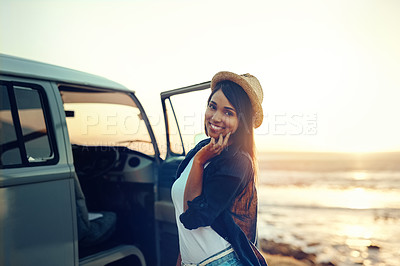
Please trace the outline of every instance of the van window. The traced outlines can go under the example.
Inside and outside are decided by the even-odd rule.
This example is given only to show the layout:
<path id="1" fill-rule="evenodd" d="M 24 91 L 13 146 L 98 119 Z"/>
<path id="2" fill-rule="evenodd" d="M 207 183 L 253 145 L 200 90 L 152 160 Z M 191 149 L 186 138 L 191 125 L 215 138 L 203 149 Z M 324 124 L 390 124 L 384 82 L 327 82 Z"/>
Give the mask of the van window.
<path id="1" fill-rule="evenodd" d="M 11 144 L 17 144 L 17 138 L 11 112 L 10 104 L 7 87 L 1 84 L 0 112 L 0 127 L 1 135 L 0 133 L 1 157 L 1 165 L 5 165 L 20 164 L 22 163 L 21 159 L 20 152 L 18 145 L 9 145 Z M 7 144 L 9 144 L 8 149 L 7 148 Z"/>
<path id="2" fill-rule="evenodd" d="M 147 155 L 154 155 L 155 153 L 153 145 L 145 123 L 143 119 L 140 110 L 129 95 L 125 93 L 68 88 L 69 87 L 60 87 L 66 115 L 67 125 L 71 143 L 76 145 L 93 146 L 123 146 L 133 150 L 138 151 Z"/>
<path id="3" fill-rule="evenodd" d="M 198 142 L 206 137 L 204 131 L 204 117 L 208 98 L 210 94 L 210 90 L 202 90 L 198 91 L 194 91 L 187 93 L 174 95 L 169 98 L 170 108 L 166 102 L 167 113 L 169 124 L 175 126 L 171 128 L 169 134 L 170 142 L 170 147 L 171 151 L 180 154 L 182 149 L 179 133 L 178 134 L 176 124 L 178 124 L 184 147 L 185 152 L 190 151 Z M 175 120 L 174 115 L 176 116 L 176 122 L 172 121 Z M 171 112 L 172 108 L 174 113 Z"/>
<path id="4" fill-rule="evenodd" d="M 183 154 L 184 150 L 183 149 L 181 135 L 179 131 L 179 128 L 176 119 L 174 111 L 170 98 L 166 101 L 166 114 L 168 121 L 168 127 L 170 146 L 170 150 L 175 154 Z"/>
<path id="5" fill-rule="evenodd" d="M 21 85 L 9 82 L 1 84 L 0 128 L 1 133 L 0 142 L 0 167 L 27 166 L 32 166 L 50 163 L 56 158 L 50 141 L 48 129 L 48 123 L 46 119 L 43 96 L 39 90 L 37 85 Z"/>

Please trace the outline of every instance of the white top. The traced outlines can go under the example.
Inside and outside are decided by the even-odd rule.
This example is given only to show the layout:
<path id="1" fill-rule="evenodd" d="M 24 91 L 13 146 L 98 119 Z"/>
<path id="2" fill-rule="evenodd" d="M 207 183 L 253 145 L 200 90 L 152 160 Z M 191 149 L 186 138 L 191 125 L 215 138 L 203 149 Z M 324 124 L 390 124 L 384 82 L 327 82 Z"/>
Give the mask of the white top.
<path id="1" fill-rule="evenodd" d="M 193 162 L 193 157 L 178 179 L 174 183 L 171 190 L 172 199 L 175 208 L 175 212 L 179 236 L 179 242 L 181 257 L 183 263 L 199 263 L 209 257 L 229 247 L 230 245 L 227 241 L 220 236 L 209 226 L 205 227 L 201 227 L 191 230 L 186 229 L 180 221 L 179 216 L 183 213 L 184 193 L 186 184 Z"/>

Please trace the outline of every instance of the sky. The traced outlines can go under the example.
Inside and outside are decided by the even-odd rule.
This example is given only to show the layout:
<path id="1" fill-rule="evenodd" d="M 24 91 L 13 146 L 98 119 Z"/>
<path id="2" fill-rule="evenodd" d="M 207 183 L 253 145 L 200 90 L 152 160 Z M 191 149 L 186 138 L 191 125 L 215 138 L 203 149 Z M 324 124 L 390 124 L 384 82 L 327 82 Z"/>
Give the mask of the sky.
<path id="1" fill-rule="evenodd" d="M 0 53 L 22 57 L 75 69 L 106 77 L 134 90 L 151 119 L 161 121 L 160 92 L 210 80 L 216 72 L 223 70 L 239 73 L 251 73 L 259 79 L 264 91 L 264 124 L 255 132 L 258 151 L 300 151 L 367 152 L 400 151 L 400 104 L 400 1 L 369 0 L 337 1 L 288 0 L 278 1 L 238 1 L 150 0 L 146 1 L 124 0 L 103 1 L 51 0 L 0 0 Z"/>

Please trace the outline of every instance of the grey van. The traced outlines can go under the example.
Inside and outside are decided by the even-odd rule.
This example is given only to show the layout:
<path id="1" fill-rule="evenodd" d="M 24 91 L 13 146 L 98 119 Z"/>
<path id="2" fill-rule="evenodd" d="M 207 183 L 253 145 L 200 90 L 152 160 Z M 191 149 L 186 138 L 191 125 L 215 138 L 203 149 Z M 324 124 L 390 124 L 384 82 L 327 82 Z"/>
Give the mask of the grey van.
<path id="1" fill-rule="evenodd" d="M 0 265 L 175 265 L 178 252 L 178 241 L 174 210 L 171 202 L 170 191 L 177 167 L 187 152 L 195 143 L 193 136 L 203 130 L 195 128 L 186 116 L 179 115 L 176 111 L 188 111 L 180 102 L 191 103 L 200 102 L 204 105 L 208 94 L 209 82 L 161 93 L 164 129 L 155 131 L 143 107 L 134 92 L 119 84 L 101 77 L 65 68 L 6 55 L 0 55 L 0 222 Z M 195 102 L 185 99 L 189 94 L 196 98 Z M 201 119 L 201 115 L 192 115 L 193 121 Z M 184 128 L 179 126 L 183 122 Z"/>

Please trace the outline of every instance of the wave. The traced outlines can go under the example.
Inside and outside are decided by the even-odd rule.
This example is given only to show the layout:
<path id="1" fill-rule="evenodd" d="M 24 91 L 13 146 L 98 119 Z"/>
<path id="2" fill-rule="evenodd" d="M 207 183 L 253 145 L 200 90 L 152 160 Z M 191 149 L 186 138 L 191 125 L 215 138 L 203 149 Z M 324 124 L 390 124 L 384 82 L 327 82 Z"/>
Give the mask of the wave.
<path id="1" fill-rule="evenodd" d="M 359 209 L 400 209 L 400 190 L 385 190 L 367 189 L 358 187 L 341 189 L 337 189 L 326 187 L 308 187 L 286 186 L 258 186 L 258 195 L 260 204 L 264 204 L 280 206 L 298 206 L 305 207 L 336 208 Z"/>
<path id="2" fill-rule="evenodd" d="M 372 153 L 315 153 L 311 152 L 267 153 L 265 152 L 258 155 L 258 162 L 260 170 L 279 170 L 302 171 L 332 172 L 333 171 L 400 171 L 400 152 Z"/>
<path id="3" fill-rule="evenodd" d="M 368 213 L 372 212 L 376 213 L 380 213 L 382 217 L 387 217 L 386 213 L 391 213 L 395 214 L 390 218 L 400 219 L 400 207 L 394 208 L 372 208 L 364 209 L 344 207 L 332 206 L 305 205 L 295 204 L 273 204 L 263 203 L 259 205 L 260 213 L 269 212 L 271 208 L 275 208 L 298 209 L 310 210 L 323 211 L 323 210 L 330 211 L 349 211 L 353 212 L 353 211 L 361 213 Z"/>
<path id="4" fill-rule="evenodd" d="M 351 187 L 360 187 L 372 189 L 380 189 L 385 190 L 400 189 L 400 171 L 354 171 L 320 172 L 297 171 L 277 170 L 265 170 L 259 172 L 258 180 L 260 185 L 275 186 L 288 186 L 292 185 L 301 187 L 308 186 L 316 186 L 329 187 L 343 189 Z"/>

